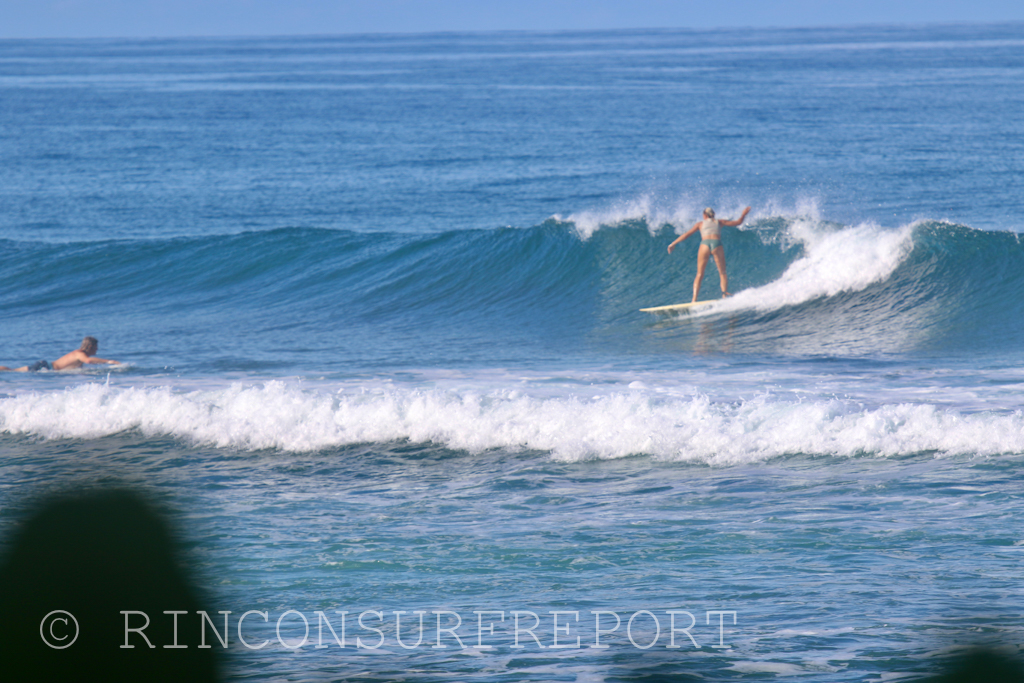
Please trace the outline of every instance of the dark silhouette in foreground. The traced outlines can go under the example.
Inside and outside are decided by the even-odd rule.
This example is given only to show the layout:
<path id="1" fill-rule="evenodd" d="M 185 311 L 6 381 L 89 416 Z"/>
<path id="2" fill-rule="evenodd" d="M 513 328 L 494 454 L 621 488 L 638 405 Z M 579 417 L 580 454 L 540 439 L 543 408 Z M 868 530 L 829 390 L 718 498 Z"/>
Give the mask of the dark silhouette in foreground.
<path id="1" fill-rule="evenodd" d="M 19 526 L 8 540 L 0 574 L 0 676 L 5 681 L 217 681 L 216 638 L 206 637 L 215 647 L 199 649 L 201 631 L 196 626 L 196 611 L 203 608 L 177 563 L 175 544 L 165 522 L 144 499 L 130 491 L 116 490 L 55 497 L 45 502 Z M 151 619 L 143 637 L 132 631 L 127 638 L 124 611 L 143 612 Z M 176 641 L 173 621 L 164 611 L 188 611 L 179 617 Z M 130 614 L 130 627 L 143 627 L 144 617 Z M 167 648 L 175 642 L 188 648 Z M 126 640 L 135 647 L 122 648 Z"/>
<path id="2" fill-rule="evenodd" d="M 926 683 L 1024 683 L 1024 667 L 1019 660 L 989 649 L 979 648 L 970 651 L 949 663 L 946 673 L 927 679 Z"/>

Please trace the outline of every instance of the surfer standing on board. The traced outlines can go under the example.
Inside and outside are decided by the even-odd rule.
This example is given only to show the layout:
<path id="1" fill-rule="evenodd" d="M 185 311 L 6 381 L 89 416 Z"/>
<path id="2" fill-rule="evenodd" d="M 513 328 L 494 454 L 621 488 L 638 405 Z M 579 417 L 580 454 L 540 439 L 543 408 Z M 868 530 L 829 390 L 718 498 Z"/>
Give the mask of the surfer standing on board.
<path id="1" fill-rule="evenodd" d="M 693 287 L 693 295 L 692 302 L 696 303 L 709 257 L 713 256 L 720 276 L 720 283 L 723 298 L 729 296 L 724 251 L 721 241 L 720 226 L 739 226 L 751 209 L 747 206 L 738 220 L 717 220 L 713 209 L 709 207 L 704 210 L 702 221 L 697 223 L 688 231 L 672 242 L 667 248 L 670 255 L 677 244 L 685 240 L 697 231 L 701 232 L 701 242 L 698 253 L 697 272 Z"/>
<path id="2" fill-rule="evenodd" d="M 88 336 L 83 339 L 80 348 L 65 355 L 52 363 L 42 360 L 30 366 L 25 366 L 15 369 L 0 365 L 0 371 L 35 372 L 42 370 L 61 370 L 78 368 L 85 364 L 119 364 L 118 361 L 110 360 L 96 357 L 95 355 L 98 350 L 98 342 L 95 337 Z"/>

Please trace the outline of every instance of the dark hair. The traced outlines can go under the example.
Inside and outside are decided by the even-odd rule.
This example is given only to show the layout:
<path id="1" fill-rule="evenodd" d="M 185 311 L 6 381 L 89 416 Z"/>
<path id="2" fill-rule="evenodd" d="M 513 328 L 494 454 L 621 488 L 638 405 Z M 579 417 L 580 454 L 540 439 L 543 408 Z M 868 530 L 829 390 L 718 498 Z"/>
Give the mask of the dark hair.
<path id="1" fill-rule="evenodd" d="M 88 351 L 89 347 L 95 350 L 98 349 L 98 341 L 95 337 L 87 336 L 83 338 L 80 350 L 84 351 Z"/>

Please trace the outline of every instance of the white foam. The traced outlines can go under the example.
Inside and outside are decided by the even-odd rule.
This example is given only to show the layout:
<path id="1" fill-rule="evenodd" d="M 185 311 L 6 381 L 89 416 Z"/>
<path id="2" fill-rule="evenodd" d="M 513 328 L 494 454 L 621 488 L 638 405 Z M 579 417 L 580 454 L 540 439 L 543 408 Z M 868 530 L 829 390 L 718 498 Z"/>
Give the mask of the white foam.
<path id="1" fill-rule="evenodd" d="M 838 229 L 827 227 L 812 219 L 798 219 L 789 224 L 787 237 L 803 246 L 805 254 L 793 262 L 779 278 L 765 285 L 741 291 L 704 313 L 743 309 L 771 310 L 848 292 L 862 291 L 871 285 L 886 281 L 913 250 L 913 224 L 894 230 L 870 224 Z"/>
<path id="2" fill-rule="evenodd" d="M 356 443 L 396 441 L 432 442 L 477 453 L 491 448 L 543 450 L 562 460 L 617 458 L 643 453 L 659 459 L 734 464 L 799 453 L 849 457 L 857 455 L 895 456 L 927 452 L 943 455 L 985 455 L 1024 453 L 1024 413 L 964 413 L 927 404 L 900 403 L 865 408 L 855 401 L 782 399 L 767 394 L 745 401 L 714 401 L 701 394 L 684 395 L 639 386 L 574 394 L 535 394 L 527 388 L 430 388 L 403 386 L 344 386 L 340 390 L 310 389 L 273 380 L 264 384 L 184 392 L 165 387 L 127 388 L 91 383 L 61 392 L 24 394 L 0 399 L 0 429 L 8 433 L 29 434 L 47 438 L 94 438 L 135 429 L 146 435 L 170 435 L 193 443 L 241 449 L 315 450 Z"/>

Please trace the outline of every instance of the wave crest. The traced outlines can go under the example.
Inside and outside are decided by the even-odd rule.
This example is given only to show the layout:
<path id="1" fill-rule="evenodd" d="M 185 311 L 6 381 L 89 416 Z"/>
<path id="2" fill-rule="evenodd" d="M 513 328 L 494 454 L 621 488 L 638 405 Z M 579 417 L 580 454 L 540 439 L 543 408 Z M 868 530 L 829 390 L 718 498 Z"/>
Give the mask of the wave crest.
<path id="1" fill-rule="evenodd" d="M 22 395 L 0 401 L 0 425 L 4 432 L 48 438 L 96 438 L 136 429 L 147 436 L 167 435 L 198 444 L 246 450 L 312 451 L 361 443 L 402 441 L 431 442 L 477 454 L 490 449 L 547 451 L 556 459 L 568 461 L 647 455 L 659 460 L 734 465 L 797 454 L 848 457 L 870 454 L 884 457 L 931 453 L 948 456 L 1024 453 L 1024 413 L 965 413 L 923 404 L 892 404 L 866 409 L 859 403 L 834 399 L 794 402 L 763 395 L 748 401 L 718 402 L 698 393 L 688 396 L 665 396 L 641 387 L 586 395 L 539 396 L 513 389 L 431 389 L 400 387 L 346 387 L 335 393 L 304 390 L 278 381 L 254 386 L 234 385 L 225 389 L 180 393 L 167 388 L 120 388 L 94 383 L 59 393 Z"/>

